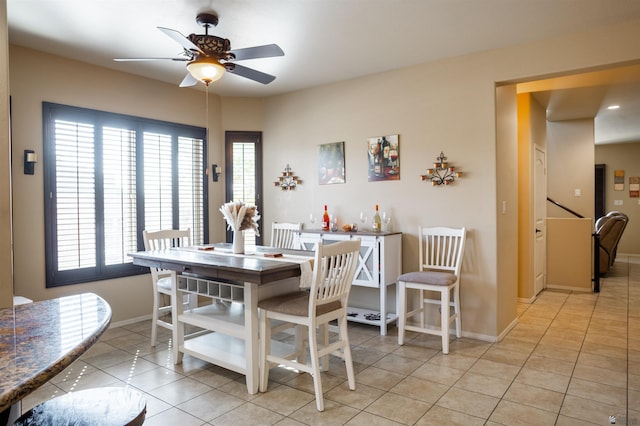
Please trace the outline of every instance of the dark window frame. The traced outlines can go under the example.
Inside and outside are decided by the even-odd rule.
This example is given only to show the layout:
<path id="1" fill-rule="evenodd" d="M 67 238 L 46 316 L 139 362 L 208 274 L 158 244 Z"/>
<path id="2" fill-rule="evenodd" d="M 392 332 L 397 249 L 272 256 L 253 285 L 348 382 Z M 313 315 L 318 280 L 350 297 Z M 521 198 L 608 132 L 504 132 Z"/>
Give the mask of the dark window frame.
<path id="1" fill-rule="evenodd" d="M 148 273 L 148 268 L 133 265 L 128 257 L 123 263 L 107 265 L 105 259 L 106 246 L 104 234 L 104 198 L 102 152 L 102 131 L 105 126 L 135 130 L 135 199 L 136 211 L 135 216 L 128 216 L 130 225 L 136 224 L 136 242 L 137 250 L 144 250 L 142 232 L 145 228 L 145 219 L 143 141 L 145 133 L 171 134 L 172 152 L 172 213 L 172 228 L 179 228 L 179 194 L 177 190 L 179 177 L 177 151 L 179 138 L 188 138 L 202 142 L 202 213 L 200 234 L 202 241 L 192 240 L 196 243 L 207 243 L 209 239 L 208 186 L 207 172 L 207 150 L 206 129 L 199 127 L 72 106 L 43 102 L 43 158 L 45 233 L 45 252 L 46 284 L 47 288 L 104 280 Z M 90 123 L 94 125 L 95 208 L 95 220 L 96 266 L 58 271 L 57 234 L 57 198 L 56 185 L 57 177 L 55 127 L 56 120 L 67 120 L 79 123 Z M 191 172 L 197 171 L 195 162 Z"/>
<path id="2" fill-rule="evenodd" d="M 256 200 L 255 204 L 261 217 L 258 222 L 260 232 L 256 239 L 256 245 L 262 245 L 264 236 L 263 205 L 263 176 L 262 153 L 262 131 L 225 131 L 225 180 L 226 184 L 225 189 L 225 201 L 232 201 L 234 191 L 233 168 L 233 143 L 250 143 L 254 144 L 255 152 L 255 184 Z M 233 232 L 227 228 L 226 233 L 226 242 L 233 242 Z"/>

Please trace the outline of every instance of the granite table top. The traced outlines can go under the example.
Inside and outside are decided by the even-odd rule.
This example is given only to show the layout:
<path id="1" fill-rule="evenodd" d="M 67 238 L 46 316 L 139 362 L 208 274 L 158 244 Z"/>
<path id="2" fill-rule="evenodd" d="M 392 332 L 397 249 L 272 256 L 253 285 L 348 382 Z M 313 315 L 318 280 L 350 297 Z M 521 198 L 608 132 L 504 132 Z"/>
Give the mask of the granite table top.
<path id="1" fill-rule="evenodd" d="M 63 370 L 90 348 L 100 337 L 109 326 L 112 314 L 110 305 L 102 298 L 92 293 L 84 293 L 76 295 L 68 296 L 0 309 L 0 412 L 21 400 Z"/>

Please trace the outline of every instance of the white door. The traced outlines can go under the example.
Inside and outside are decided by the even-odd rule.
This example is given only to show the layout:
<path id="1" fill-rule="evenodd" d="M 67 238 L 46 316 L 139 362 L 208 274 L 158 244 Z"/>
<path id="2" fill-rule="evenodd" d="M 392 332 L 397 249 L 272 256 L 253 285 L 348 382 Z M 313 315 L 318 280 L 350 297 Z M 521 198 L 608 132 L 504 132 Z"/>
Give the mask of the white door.
<path id="1" fill-rule="evenodd" d="M 534 159 L 534 186 L 533 190 L 534 198 L 534 217 L 535 227 L 534 231 L 535 235 L 534 250 L 534 295 L 536 295 L 545 288 L 546 254 L 546 158 L 546 152 L 540 147 L 536 145 Z"/>

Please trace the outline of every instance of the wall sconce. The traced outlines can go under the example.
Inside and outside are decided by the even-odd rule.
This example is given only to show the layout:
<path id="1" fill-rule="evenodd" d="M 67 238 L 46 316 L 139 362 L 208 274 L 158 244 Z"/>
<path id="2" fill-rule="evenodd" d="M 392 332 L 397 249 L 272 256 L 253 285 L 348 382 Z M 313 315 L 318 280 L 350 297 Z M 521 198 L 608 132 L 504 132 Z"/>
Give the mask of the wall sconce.
<path id="1" fill-rule="evenodd" d="M 34 175 L 35 165 L 37 161 L 37 156 L 33 150 L 24 150 L 24 174 L 29 175 Z"/>
<path id="2" fill-rule="evenodd" d="M 446 161 L 447 157 L 441 152 L 440 156 L 436 158 L 437 162 L 434 163 L 433 168 L 427 169 L 427 175 L 421 175 L 421 180 L 425 181 L 430 180 L 433 186 L 443 185 L 448 185 L 454 182 L 456 178 L 460 178 L 463 172 L 457 171 L 456 172 L 454 167 L 450 166 Z"/>
<path id="3" fill-rule="evenodd" d="M 212 178 L 213 182 L 218 182 L 219 178 L 219 176 L 222 172 L 222 168 L 220 167 L 216 164 L 212 164 Z"/>
<path id="4" fill-rule="evenodd" d="M 278 181 L 274 182 L 274 185 L 282 190 L 291 190 L 295 189 L 297 185 L 303 182 L 297 178 L 299 177 L 293 175 L 290 167 L 288 163 L 282 173 L 282 176 L 278 177 Z"/>

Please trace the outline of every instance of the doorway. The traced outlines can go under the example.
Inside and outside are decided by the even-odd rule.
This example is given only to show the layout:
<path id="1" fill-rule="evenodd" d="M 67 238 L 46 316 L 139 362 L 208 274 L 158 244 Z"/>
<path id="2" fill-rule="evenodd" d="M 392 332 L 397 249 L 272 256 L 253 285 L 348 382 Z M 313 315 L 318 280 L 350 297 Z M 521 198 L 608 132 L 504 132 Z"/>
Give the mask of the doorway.
<path id="1" fill-rule="evenodd" d="M 255 205 L 258 210 L 258 214 L 262 215 L 262 151 L 262 132 L 236 131 L 225 131 L 225 138 L 225 179 L 226 183 L 225 192 L 225 200 L 234 202 L 241 201 L 248 205 Z M 262 234 L 258 235 L 252 230 L 244 230 L 245 247 L 262 245 Z M 233 232 L 227 229 L 226 236 L 226 241 L 231 242 L 233 238 Z M 264 229 L 262 225 L 262 219 L 258 220 L 259 229 Z"/>
<path id="2" fill-rule="evenodd" d="M 605 200 L 605 194 L 606 190 L 605 183 L 606 164 L 595 164 L 595 214 L 594 221 L 596 221 L 601 217 L 605 215 L 606 205 Z"/>

